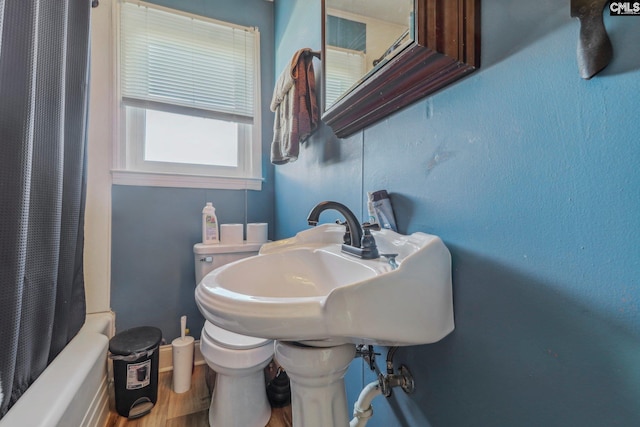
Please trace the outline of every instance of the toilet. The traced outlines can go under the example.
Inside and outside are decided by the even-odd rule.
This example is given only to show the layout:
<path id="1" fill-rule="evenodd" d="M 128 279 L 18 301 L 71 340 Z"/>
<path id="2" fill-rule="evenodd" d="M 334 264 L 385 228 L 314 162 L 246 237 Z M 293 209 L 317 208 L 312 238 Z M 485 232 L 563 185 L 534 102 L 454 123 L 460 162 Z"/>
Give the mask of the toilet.
<path id="1" fill-rule="evenodd" d="M 271 408 L 267 398 L 264 371 L 274 355 L 274 345 L 272 340 L 241 335 L 223 329 L 206 320 L 201 334 L 200 345 L 201 352 L 208 366 L 217 373 L 209 413 L 209 426 L 214 427 L 264 427 L 269 421 L 271 414 Z M 219 244 L 206 245 L 198 242 L 194 247 L 196 286 L 207 273 L 225 264 L 258 254 L 261 243 Z"/>

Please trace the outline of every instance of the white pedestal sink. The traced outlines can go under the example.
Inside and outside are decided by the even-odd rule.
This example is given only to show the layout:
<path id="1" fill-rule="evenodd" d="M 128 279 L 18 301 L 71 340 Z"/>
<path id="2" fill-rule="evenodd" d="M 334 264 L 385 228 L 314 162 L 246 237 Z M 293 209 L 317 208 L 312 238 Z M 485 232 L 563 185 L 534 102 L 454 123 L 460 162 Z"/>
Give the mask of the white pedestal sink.
<path id="1" fill-rule="evenodd" d="M 265 244 L 257 256 L 226 265 L 208 274 L 196 288 L 196 301 L 205 318 L 220 327 L 240 334 L 277 340 L 276 357 L 291 379 L 294 426 L 317 427 L 348 425 L 343 377 L 349 363 L 354 356 L 356 344 L 403 346 L 433 343 L 443 338 L 454 329 L 450 254 L 439 237 L 422 233 L 403 235 L 387 230 L 373 232 L 380 254 L 397 254 L 395 269 L 386 258 L 363 260 L 340 251 L 345 227 L 337 224 L 326 224 L 298 233 L 295 237 Z"/>
<path id="2" fill-rule="evenodd" d="M 348 426 L 350 417 L 347 408 L 347 401 L 344 380 L 344 376 L 355 355 L 355 346 L 351 344 L 344 344 L 336 346 L 319 348 L 304 346 L 293 342 L 276 341 L 275 350 L 277 360 L 287 373 L 291 381 L 292 401 L 292 418 L 295 426 L 322 427 L 320 426 L 343 427 Z"/>

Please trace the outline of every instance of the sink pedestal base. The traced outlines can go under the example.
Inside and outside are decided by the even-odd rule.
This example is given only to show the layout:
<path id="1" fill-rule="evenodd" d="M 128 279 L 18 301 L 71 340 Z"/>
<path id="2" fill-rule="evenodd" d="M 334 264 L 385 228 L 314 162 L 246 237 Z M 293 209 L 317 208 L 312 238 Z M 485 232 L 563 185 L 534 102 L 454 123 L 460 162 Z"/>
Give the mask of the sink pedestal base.
<path id="1" fill-rule="evenodd" d="M 350 418 L 347 408 L 347 403 L 344 378 L 347 369 L 355 356 L 355 344 L 345 344 L 333 347 L 311 347 L 296 343 L 277 341 L 275 345 L 275 357 L 278 362 L 286 371 L 291 381 L 292 403 L 292 418 L 294 427 L 348 427 Z"/>

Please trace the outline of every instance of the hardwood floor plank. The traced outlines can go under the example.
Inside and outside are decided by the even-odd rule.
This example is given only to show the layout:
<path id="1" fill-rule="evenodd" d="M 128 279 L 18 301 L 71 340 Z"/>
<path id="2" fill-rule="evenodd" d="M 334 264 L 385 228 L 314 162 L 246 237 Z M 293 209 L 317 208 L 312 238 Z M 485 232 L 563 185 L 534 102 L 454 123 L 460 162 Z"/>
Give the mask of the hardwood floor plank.
<path id="1" fill-rule="evenodd" d="M 292 421 L 291 410 L 291 405 L 283 408 L 273 408 L 271 418 L 269 422 L 266 427 L 293 427 Z"/>
<path id="2" fill-rule="evenodd" d="M 195 367 L 190 390 L 184 393 L 174 393 L 172 387 L 173 382 L 172 372 L 168 372 L 164 375 L 167 379 L 166 389 L 167 393 L 170 397 L 168 402 L 167 413 L 167 419 L 170 420 L 177 417 L 207 411 L 210 405 L 210 395 L 203 377 L 204 378 L 205 365 Z"/>
<path id="3" fill-rule="evenodd" d="M 202 411 L 185 415 L 167 420 L 165 427 L 209 427 L 208 420 L 208 409 L 203 411 Z"/>

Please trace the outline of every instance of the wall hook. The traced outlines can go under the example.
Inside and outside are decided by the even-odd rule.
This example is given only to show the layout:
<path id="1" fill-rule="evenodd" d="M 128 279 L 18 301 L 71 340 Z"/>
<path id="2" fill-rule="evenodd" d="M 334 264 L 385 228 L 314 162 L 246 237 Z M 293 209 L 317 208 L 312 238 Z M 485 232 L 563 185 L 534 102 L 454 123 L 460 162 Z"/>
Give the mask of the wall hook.
<path id="1" fill-rule="evenodd" d="M 579 19 L 580 23 L 580 33 L 577 50 L 577 59 L 580 76 L 584 79 L 589 79 L 606 67 L 612 58 L 613 52 L 612 45 L 605 28 L 603 18 L 603 10 L 609 0 L 571 0 L 571 16 Z"/>

